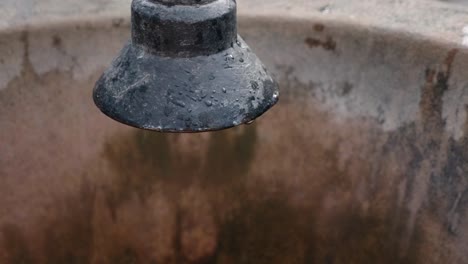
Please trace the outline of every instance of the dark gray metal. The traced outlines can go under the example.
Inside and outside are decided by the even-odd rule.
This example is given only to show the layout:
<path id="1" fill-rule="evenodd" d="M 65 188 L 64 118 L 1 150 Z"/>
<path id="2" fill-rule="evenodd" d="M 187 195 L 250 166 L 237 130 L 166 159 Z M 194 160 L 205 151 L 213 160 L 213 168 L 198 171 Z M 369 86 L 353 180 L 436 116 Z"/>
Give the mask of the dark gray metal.
<path id="1" fill-rule="evenodd" d="M 135 127 L 163 132 L 198 132 L 219 130 L 250 122 L 259 117 L 276 103 L 279 97 L 278 86 L 261 62 L 237 34 L 236 17 L 236 2 L 232 0 L 134 0 L 132 4 L 132 41 L 126 45 L 120 55 L 98 81 L 94 90 L 94 101 L 103 113 L 118 121 Z"/>
<path id="2" fill-rule="evenodd" d="M 210 3 L 215 1 L 217 0 L 153 0 L 151 1 L 156 2 L 171 6 L 178 5 L 200 5 Z"/>

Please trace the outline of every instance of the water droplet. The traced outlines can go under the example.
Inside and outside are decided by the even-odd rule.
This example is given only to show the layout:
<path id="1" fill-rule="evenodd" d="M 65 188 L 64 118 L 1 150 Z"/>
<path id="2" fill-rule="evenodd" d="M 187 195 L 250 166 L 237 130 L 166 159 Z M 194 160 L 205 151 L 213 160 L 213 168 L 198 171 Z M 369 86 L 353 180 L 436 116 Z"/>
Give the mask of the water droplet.
<path id="1" fill-rule="evenodd" d="M 207 95 L 205 91 L 202 90 L 201 93 L 201 97 L 202 99 L 206 98 Z"/>
<path id="2" fill-rule="evenodd" d="M 206 106 L 211 107 L 213 105 L 212 101 L 208 100 L 206 101 L 205 102 Z"/>
<path id="3" fill-rule="evenodd" d="M 183 108 L 184 107 L 187 105 L 182 101 L 176 100 L 174 100 L 173 103 L 178 106 Z"/>
<path id="4" fill-rule="evenodd" d="M 241 58 L 240 57 L 239 62 L 243 63 L 245 61 L 243 60 L 245 59 Z"/>
<path id="5" fill-rule="evenodd" d="M 211 99 L 215 98 L 212 94 L 210 97 L 211 98 L 213 98 Z"/>
<path id="6" fill-rule="evenodd" d="M 253 124 L 255 120 L 252 120 L 245 123 L 248 125 L 249 125 Z"/>
<path id="7" fill-rule="evenodd" d="M 234 56 L 231 54 L 230 54 L 226 56 L 225 61 L 229 62 L 227 61 L 233 61 L 234 60 Z"/>
<path id="8" fill-rule="evenodd" d="M 227 93 L 227 92 L 226 88 L 222 88 L 223 93 Z"/>
<path id="9" fill-rule="evenodd" d="M 239 99 L 236 99 L 236 102 L 239 102 Z"/>
<path id="10" fill-rule="evenodd" d="M 213 90 L 212 93 L 215 94 L 216 92 L 216 90 Z"/>
<path id="11" fill-rule="evenodd" d="M 195 102 L 197 102 L 197 99 L 195 97 L 188 95 L 186 95 L 186 96 Z"/>
<path id="12" fill-rule="evenodd" d="M 273 97 L 274 99 L 278 99 L 279 95 L 279 93 L 277 90 L 275 93 L 274 91 Z"/>

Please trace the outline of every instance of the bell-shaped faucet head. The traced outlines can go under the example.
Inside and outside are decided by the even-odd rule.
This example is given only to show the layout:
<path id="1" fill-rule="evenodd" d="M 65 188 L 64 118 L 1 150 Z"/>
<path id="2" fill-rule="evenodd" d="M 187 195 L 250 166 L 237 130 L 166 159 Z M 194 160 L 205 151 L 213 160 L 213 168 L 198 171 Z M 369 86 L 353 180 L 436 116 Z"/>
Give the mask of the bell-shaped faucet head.
<path id="1" fill-rule="evenodd" d="M 199 132 L 219 130 L 251 122 L 268 110 L 278 101 L 279 93 L 278 86 L 261 62 L 242 39 L 237 34 L 236 11 L 236 0 L 134 0 L 132 4 L 132 40 L 126 45 L 110 67 L 97 82 L 93 96 L 96 104 L 104 114 L 122 123 L 139 128 L 164 132 Z"/>

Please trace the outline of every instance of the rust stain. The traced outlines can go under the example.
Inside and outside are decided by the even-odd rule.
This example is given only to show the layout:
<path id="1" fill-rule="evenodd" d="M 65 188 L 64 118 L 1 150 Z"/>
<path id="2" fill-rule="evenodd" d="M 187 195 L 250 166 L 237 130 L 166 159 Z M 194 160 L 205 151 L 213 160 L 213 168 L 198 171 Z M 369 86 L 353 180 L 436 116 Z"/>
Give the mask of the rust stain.
<path id="1" fill-rule="evenodd" d="M 52 41 L 53 48 L 54 47 L 58 49 L 61 49 L 62 47 L 62 40 L 60 36 L 57 35 L 53 36 Z"/>
<path id="2" fill-rule="evenodd" d="M 322 24 L 315 24 L 314 26 L 314 30 L 318 32 L 323 32 L 325 30 L 325 26 Z"/>
<path id="3" fill-rule="evenodd" d="M 333 39 L 333 38 L 329 36 L 325 39 L 327 40 L 322 40 L 315 38 L 309 37 L 305 39 L 305 42 L 308 46 L 310 48 L 322 47 L 324 49 L 330 51 L 335 51 L 336 49 L 336 43 Z"/>
<path id="4" fill-rule="evenodd" d="M 342 96 L 346 96 L 350 94 L 354 88 L 354 85 L 352 83 L 348 82 L 344 82 L 342 85 L 340 92 L 341 97 Z"/>
<path id="5" fill-rule="evenodd" d="M 184 198 L 194 185 L 199 185 L 208 194 L 212 194 L 214 189 L 235 191 L 239 189 L 248 173 L 254 157 L 256 141 L 256 125 L 227 131 L 211 133 L 208 140 L 203 140 L 201 135 L 193 135 L 189 137 L 190 141 L 206 142 L 203 152 L 181 152 L 186 146 L 182 144 L 187 137 L 136 130 L 128 135 L 120 136 L 109 141 L 105 148 L 104 155 L 114 169 L 114 184 L 103 193 L 105 197 L 116 229 L 107 233 L 122 233 L 128 226 L 118 218 L 125 211 L 129 210 L 127 203 L 136 196 L 142 204 L 150 203 L 151 197 L 157 186 L 164 186 L 160 193 L 169 198 L 176 216 L 165 221 L 174 221 L 174 232 L 160 235 L 170 237 L 171 242 L 169 246 L 174 250 L 173 257 L 165 263 L 206 263 L 212 260 L 216 252 L 218 237 L 217 219 L 215 207 L 210 199 L 204 199 L 205 203 L 197 201 L 201 194 Z M 118 247 L 131 249 L 136 263 L 146 263 L 152 259 L 151 253 L 144 249 L 144 245 L 132 243 L 132 239 L 127 239 L 128 243 Z M 115 254 L 121 251 L 110 250 L 108 254 Z M 145 215 L 147 211 L 140 211 L 141 217 Z M 117 240 L 111 234 L 109 240 Z"/>
<path id="6" fill-rule="evenodd" d="M 32 64 L 29 57 L 30 57 L 29 51 L 30 47 L 29 40 L 29 34 L 27 31 L 23 31 L 21 35 L 21 41 L 23 42 L 24 46 L 24 50 L 23 65 L 21 75 L 18 79 L 18 80 L 23 79 L 28 79 L 39 80 L 40 76 L 36 73 Z"/>
<path id="7" fill-rule="evenodd" d="M 347 171 L 339 169 L 337 153 L 333 150 L 324 149 L 319 142 L 309 142 L 305 148 L 300 145 L 308 140 L 298 129 L 296 142 L 291 142 L 300 152 L 308 152 L 310 147 L 314 149 L 314 157 L 309 165 L 316 171 L 309 179 L 322 179 L 314 193 L 311 204 L 297 207 L 291 203 L 293 193 L 281 185 L 270 183 L 253 187 L 248 184 L 251 164 L 255 156 L 256 138 L 255 127 L 242 130 L 217 133 L 210 136 L 204 154 L 180 153 L 177 147 L 178 136 L 135 131 L 133 135 L 117 138 L 109 143 L 105 154 L 115 167 L 116 177 L 122 177 L 113 192 L 120 202 L 111 210 L 120 211 L 127 210 L 123 203 L 131 197 L 130 192 L 141 196 L 142 185 L 150 188 L 161 183 L 164 187 L 163 192 L 173 200 L 177 209 L 173 241 L 174 257 L 165 263 L 322 263 L 418 263 L 418 243 L 414 243 L 411 253 L 400 256 L 399 230 L 404 230 L 403 223 L 392 218 L 393 204 L 385 212 L 378 204 L 364 210 L 353 199 L 343 203 L 328 216 L 323 216 L 322 205 L 330 190 L 340 193 L 352 188 L 354 175 Z M 189 212 L 201 207 L 190 202 L 184 206 L 179 198 L 199 183 L 204 191 L 211 210 L 205 211 L 203 221 L 198 223 L 201 216 L 195 217 Z M 133 249 L 131 254 L 124 255 L 136 263 L 145 263 L 149 253 L 129 240 L 129 244 L 121 247 Z M 364 162 L 356 165 L 361 168 L 360 174 L 370 174 L 368 164 Z M 212 232 L 203 231 L 199 226 L 214 228 Z M 141 184 L 132 183 L 130 176 L 136 177 Z M 126 228 L 117 218 L 118 228 Z M 223 197 L 219 203 L 216 198 L 221 192 Z M 192 201 L 203 194 L 199 194 L 186 201 Z M 187 166 L 179 163 L 188 160 Z M 271 192 L 271 187 L 281 191 Z M 142 210 L 140 218 L 147 213 Z M 116 258 L 125 258 L 121 254 Z"/>
<path id="8" fill-rule="evenodd" d="M 12 224 L 8 224 L 0 228 L 0 239 L 3 243 L 4 250 L 6 254 L 4 256 L 0 255 L 0 260 L 2 260 L 2 263 L 9 263 L 14 264 L 18 263 L 25 264 L 30 264 L 34 263 L 32 258 L 27 239 L 23 234 L 20 228 Z"/>
<path id="9" fill-rule="evenodd" d="M 436 126 L 441 127 L 444 125 L 441 116 L 442 116 L 443 98 L 444 93 L 449 89 L 449 80 L 451 76 L 452 69 L 452 65 L 458 52 L 458 49 L 451 49 L 448 53 L 440 69 L 427 68 L 425 73 L 426 75 L 426 82 L 423 87 L 422 92 L 422 96 L 420 106 L 423 123 L 427 128 L 426 130 L 435 129 L 436 132 L 441 130 L 433 127 Z"/>
<path id="10" fill-rule="evenodd" d="M 440 250 L 435 248 L 426 224 L 427 216 L 447 214 L 446 228 L 452 236 L 457 233 L 457 219 L 465 218 L 468 199 L 462 187 L 466 185 L 468 142 L 466 137 L 460 142 L 449 141 L 443 134 L 443 121 L 440 110 L 443 93 L 448 89 L 448 80 L 456 52 L 451 51 L 444 62 L 448 70 L 440 72 L 428 67 L 421 100 L 421 119 L 394 132 L 385 133 L 362 121 L 348 121 L 345 128 L 328 123 L 326 115 L 302 105 L 295 108 L 284 103 L 295 101 L 313 88 L 290 79 L 282 81 L 283 86 L 296 89 L 274 110 L 279 121 L 270 120 L 272 127 L 279 127 L 285 119 L 292 123 L 286 128 L 277 130 L 279 140 L 272 147 L 262 141 L 257 125 L 211 134 L 206 138 L 201 135 L 182 136 L 152 133 L 136 130 L 116 135 L 105 144 L 101 162 L 92 166 L 111 167 L 109 175 L 90 174 L 82 183 L 80 191 L 56 199 L 50 214 L 37 226 L 43 240 L 27 235 L 24 228 L 15 223 L 0 227 L 0 257 L 4 257 L 4 263 L 103 263 L 231 264 L 236 263 L 274 264 L 291 263 L 331 263 L 335 264 L 362 263 L 425 263 Z M 410 232 L 405 222 L 411 212 L 406 206 L 414 196 L 417 183 L 414 175 L 420 174 L 423 160 L 442 164 L 442 169 L 434 165 L 431 190 L 434 194 L 416 220 L 415 229 Z M 404 191 L 399 205 L 396 191 L 403 182 Z M 447 206 L 440 206 L 438 197 L 449 197 Z M 343 84 L 343 95 L 352 91 L 352 85 Z M 162 197 L 168 200 L 167 204 L 152 208 Z M 343 161 L 343 153 L 361 153 Z M 109 178 L 109 182 L 98 184 L 92 179 Z M 407 246 L 400 242 L 410 233 Z M 40 254 L 30 249 L 39 244 Z M 448 242 L 442 232 L 440 243 Z M 328 145 L 323 142 L 324 138 L 334 141 Z M 435 155 L 447 151 L 447 157 Z M 262 171 L 274 167 L 267 175 Z"/>
<path id="11" fill-rule="evenodd" d="M 367 207 L 361 207 L 358 200 L 346 198 L 346 193 L 354 188 L 356 175 L 370 175 L 372 169 L 367 161 L 357 159 L 353 161 L 359 170 L 354 172 L 348 168 L 340 169 L 337 146 L 327 149 L 314 137 L 295 127 L 289 127 L 290 143 L 277 145 L 286 148 L 281 153 L 295 154 L 291 147 L 300 153 L 309 153 L 308 164 L 313 170 L 302 183 L 308 195 L 304 200 L 310 202 L 299 206 L 293 203 L 295 191 L 274 180 L 252 185 L 248 182 L 257 171 L 252 171 L 258 145 L 256 125 L 245 128 L 211 135 L 208 140 L 200 139 L 206 147 L 200 153 L 184 152 L 185 147 L 182 136 L 136 131 L 111 139 L 105 147 L 104 155 L 114 170 L 112 183 L 104 188 L 97 189 L 85 181 L 80 194 L 63 202 L 57 202 L 63 213 L 56 213 L 48 221 L 44 232 L 47 238 L 44 242 L 45 263 L 91 263 L 108 264 L 121 263 L 214 264 L 253 263 L 257 264 L 310 263 L 383 263 L 419 263 L 419 243 L 414 239 L 410 253 L 400 257 L 399 241 L 404 223 L 394 220 L 395 205 L 389 202 L 395 199 L 376 196 L 374 200 L 384 199 L 382 203 L 374 203 Z M 17 227 L 8 227 L 10 233 L 3 231 L 7 243 L 6 252 L 14 258 L 27 257 L 23 262 L 14 262 L 11 257 L 7 263 L 40 263 L 28 258 L 28 241 Z M 157 244 L 160 238 L 153 236 L 143 239 L 154 227 L 149 224 L 158 219 L 174 222 L 174 232 L 158 233 L 160 237 L 170 236 L 169 245 L 173 252 L 164 257 L 152 255 L 164 244 Z M 150 197 L 155 191 L 170 198 L 175 209 L 173 218 L 159 213 L 153 214 L 143 205 L 155 203 Z M 109 219 L 97 217 L 95 204 L 100 201 L 95 196 L 103 196 L 112 203 L 107 210 L 112 211 L 113 217 Z M 121 218 L 125 214 L 131 215 L 130 220 L 148 218 L 149 222 L 138 228 Z M 323 206 L 331 194 L 339 203 L 331 210 L 324 210 Z M 285 171 L 280 171 L 282 177 L 295 177 Z M 137 204 L 131 202 L 134 196 L 138 197 Z M 196 185 L 199 191 L 189 194 Z M 382 188 L 390 188 L 386 183 L 381 183 Z M 276 156 L 267 156 L 268 161 Z M 107 209 L 101 206 L 99 211 Z"/>
<path id="12" fill-rule="evenodd" d="M 459 50 L 457 49 L 453 49 L 449 51 L 445 60 L 445 64 L 447 67 L 447 74 L 446 72 L 447 77 L 450 77 L 452 70 L 452 66 L 456 56 Z"/>
<path id="13" fill-rule="evenodd" d="M 87 263 L 91 260 L 93 244 L 93 230 L 92 221 L 94 214 L 94 205 L 96 190 L 88 180 L 83 180 L 80 191 L 76 197 L 72 196 L 56 203 L 59 209 L 55 215 L 51 215 L 49 219 L 45 219 L 48 224 L 43 231 L 46 238 L 43 250 L 48 264 L 77 263 Z"/>
<path id="14" fill-rule="evenodd" d="M 118 18 L 120 19 L 116 19 L 112 20 L 112 26 L 116 28 L 121 27 L 123 25 L 124 25 L 125 20 L 122 18 Z"/>

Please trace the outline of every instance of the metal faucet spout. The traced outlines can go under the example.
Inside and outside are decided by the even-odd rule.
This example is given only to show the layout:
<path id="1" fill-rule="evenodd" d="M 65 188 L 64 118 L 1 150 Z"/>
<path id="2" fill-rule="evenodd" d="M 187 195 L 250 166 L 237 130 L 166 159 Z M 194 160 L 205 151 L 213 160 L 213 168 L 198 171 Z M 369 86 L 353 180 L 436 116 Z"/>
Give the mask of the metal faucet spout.
<path id="1" fill-rule="evenodd" d="M 132 39 L 123 49 L 120 55 L 98 81 L 94 90 L 94 101 L 104 114 L 122 123 L 139 128 L 163 132 L 200 132 L 224 129 L 251 122 L 263 114 L 277 102 L 279 97 L 278 86 L 261 62 L 237 33 L 236 4 L 235 0 L 134 0 L 132 4 Z"/>

